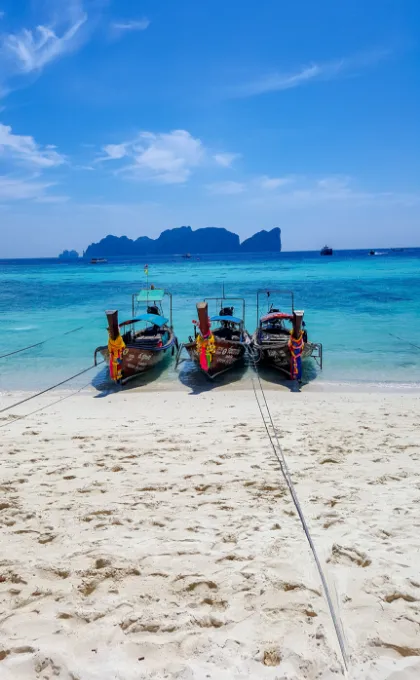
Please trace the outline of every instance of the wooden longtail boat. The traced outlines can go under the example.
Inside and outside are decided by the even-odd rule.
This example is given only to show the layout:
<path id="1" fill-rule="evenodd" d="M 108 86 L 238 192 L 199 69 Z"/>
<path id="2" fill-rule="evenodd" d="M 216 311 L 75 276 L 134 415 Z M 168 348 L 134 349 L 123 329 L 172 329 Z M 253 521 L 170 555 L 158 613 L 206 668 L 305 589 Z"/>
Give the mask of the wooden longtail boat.
<path id="1" fill-rule="evenodd" d="M 242 298 L 223 298 L 211 298 L 197 304 L 198 319 L 194 324 L 194 337 L 190 337 L 190 342 L 181 344 L 178 352 L 177 361 L 177 366 L 181 359 L 181 353 L 185 349 L 189 356 L 204 373 L 208 377 L 212 379 L 243 362 L 245 353 L 250 344 L 250 338 L 244 327 L 245 303 Z M 234 316 L 234 307 L 222 306 L 219 313 L 209 318 L 208 309 L 208 303 L 209 299 L 220 301 L 223 306 L 224 300 L 241 300 L 243 307 L 243 313 L 242 318 Z"/>
<path id="2" fill-rule="evenodd" d="M 284 374 L 287 378 L 301 381 L 302 373 L 302 360 L 310 357 L 314 358 L 322 370 L 322 344 L 310 342 L 308 336 L 304 320 L 304 311 L 294 310 L 294 296 L 292 292 L 276 290 L 272 291 L 264 290 L 259 290 L 257 294 L 257 328 L 252 337 L 252 354 L 255 361 L 274 368 Z M 284 312 L 270 304 L 270 299 L 273 294 L 286 294 L 291 296 L 291 312 Z M 267 298 L 267 312 L 260 315 L 260 309 L 263 295 Z"/>
<path id="3" fill-rule="evenodd" d="M 123 384 L 143 373 L 160 363 L 169 353 L 173 355 L 178 343 L 172 327 L 172 297 L 170 293 L 161 289 L 147 288 L 132 296 L 132 318 L 120 324 L 118 322 L 118 310 L 106 311 L 109 338 L 107 346 L 98 347 L 95 351 L 94 357 L 95 365 L 97 364 L 97 355 L 101 354 L 109 364 L 110 377 L 117 383 Z M 161 303 L 166 295 L 170 300 L 170 314 L 169 319 L 164 316 Z M 146 303 L 146 312 L 138 314 L 138 308 L 141 303 Z"/>

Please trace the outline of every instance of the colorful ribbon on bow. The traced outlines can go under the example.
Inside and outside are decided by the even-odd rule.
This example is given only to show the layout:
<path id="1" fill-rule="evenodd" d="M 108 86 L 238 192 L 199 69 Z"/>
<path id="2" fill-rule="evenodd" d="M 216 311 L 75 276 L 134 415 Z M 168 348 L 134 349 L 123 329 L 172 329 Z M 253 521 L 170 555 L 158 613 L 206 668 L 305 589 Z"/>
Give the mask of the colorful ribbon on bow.
<path id="1" fill-rule="evenodd" d="M 293 331 L 292 329 L 288 345 L 291 355 L 291 373 L 292 379 L 296 379 L 300 381 L 302 376 L 302 355 L 304 347 L 303 335 L 303 331 L 300 331 L 298 336 L 296 339 L 293 335 Z"/>
<path id="2" fill-rule="evenodd" d="M 216 350 L 215 343 L 214 335 L 210 332 L 205 338 L 198 334 L 196 340 L 196 349 L 199 356 L 200 367 L 205 371 L 209 370 L 211 364 L 212 358 Z"/>
<path id="3" fill-rule="evenodd" d="M 122 359 L 123 351 L 126 346 L 120 334 L 118 336 L 114 341 L 109 337 L 108 343 L 109 359 L 109 367 L 110 375 L 111 379 L 118 383 L 122 380 Z"/>

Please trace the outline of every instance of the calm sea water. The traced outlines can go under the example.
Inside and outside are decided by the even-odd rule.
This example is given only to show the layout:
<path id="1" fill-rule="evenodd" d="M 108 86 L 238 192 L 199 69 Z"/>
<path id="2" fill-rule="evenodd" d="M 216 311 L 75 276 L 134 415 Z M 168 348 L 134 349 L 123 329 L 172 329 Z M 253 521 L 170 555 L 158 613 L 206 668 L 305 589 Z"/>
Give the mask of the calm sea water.
<path id="1" fill-rule="evenodd" d="M 304 309 L 309 338 L 324 345 L 324 370 L 307 376 L 317 381 L 373 382 L 420 385 L 420 351 L 408 343 L 420 346 L 420 249 L 409 249 L 402 252 L 385 251 L 371 258 L 366 251 L 344 251 L 335 253 L 333 257 L 320 257 L 318 253 L 284 253 L 273 255 L 203 256 L 186 261 L 179 256 L 149 258 L 149 282 L 173 292 L 175 330 L 180 340 L 186 340 L 191 332 L 196 302 L 203 298 L 219 295 L 224 283 L 226 294 L 246 298 L 246 327 L 252 332 L 256 325 L 256 291 L 260 288 L 278 288 L 295 291 L 295 308 Z M 0 355 L 48 338 L 55 338 L 40 347 L 0 360 L 0 390 L 43 388 L 92 364 L 94 348 L 107 342 L 105 309 L 119 309 L 121 321 L 131 315 L 131 294 L 145 286 L 144 260 L 120 260 L 96 266 L 83 262 L 61 262 L 57 260 L 18 260 L 0 261 Z M 180 379 L 170 364 L 161 378 L 173 381 Z M 283 307 L 287 304 L 287 295 L 278 300 Z M 63 334 L 80 327 L 75 333 Z M 86 379 L 96 376 L 94 370 Z"/>

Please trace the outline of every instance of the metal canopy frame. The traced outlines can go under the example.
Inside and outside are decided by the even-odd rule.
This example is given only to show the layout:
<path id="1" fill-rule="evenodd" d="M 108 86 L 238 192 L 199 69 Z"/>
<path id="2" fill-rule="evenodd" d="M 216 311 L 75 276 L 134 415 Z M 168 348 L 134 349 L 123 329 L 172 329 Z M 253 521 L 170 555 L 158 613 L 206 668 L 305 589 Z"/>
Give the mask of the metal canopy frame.
<path id="1" fill-rule="evenodd" d="M 240 297 L 225 296 L 224 293 L 220 296 L 207 298 L 204 298 L 204 302 L 215 301 L 217 307 L 217 303 L 220 303 L 219 308 L 222 302 L 226 300 L 229 301 L 233 301 L 240 302 L 242 306 L 242 326 L 245 327 L 245 299 Z"/>
<path id="2" fill-rule="evenodd" d="M 132 314 L 133 318 L 136 316 L 137 310 L 139 306 L 140 302 L 145 302 L 147 307 L 151 303 L 156 303 L 159 307 L 161 311 L 163 317 L 163 312 L 161 302 L 165 297 L 169 297 L 169 318 L 170 328 L 173 329 L 173 304 L 172 295 L 169 291 L 159 288 L 160 289 L 156 289 L 156 293 L 159 294 L 159 299 L 155 300 L 153 298 L 153 289 L 143 289 L 136 293 L 132 294 Z M 151 295 L 144 300 L 139 300 L 138 297 L 140 292 L 145 292 L 145 291 L 149 292 L 150 290 Z M 163 290 L 163 297 L 161 294 Z"/>
<path id="3" fill-rule="evenodd" d="M 257 327 L 259 326 L 260 320 L 260 306 L 261 304 L 260 299 L 264 294 L 268 298 L 273 295 L 290 295 L 291 299 L 291 303 L 292 313 L 293 314 L 295 310 L 294 305 L 294 295 L 293 291 L 281 289 L 259 289 L 257 292 Z"/>

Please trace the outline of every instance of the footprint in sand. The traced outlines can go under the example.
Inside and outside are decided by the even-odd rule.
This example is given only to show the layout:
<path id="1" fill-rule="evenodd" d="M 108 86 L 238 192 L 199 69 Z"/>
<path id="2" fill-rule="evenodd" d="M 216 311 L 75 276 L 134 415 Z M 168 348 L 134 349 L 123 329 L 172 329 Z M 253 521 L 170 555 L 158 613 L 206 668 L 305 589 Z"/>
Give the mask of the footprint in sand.
<path id="1" fill-rule="evenodd" d="M 369 566 L 371 563 L 366 554 L 352 547 L 344 547 L 337 544 L 333 544 L 331 552 L 331 557 L 326 561 L 338 564 L 346 564 L 351 563 L 364 568 Z"/>

